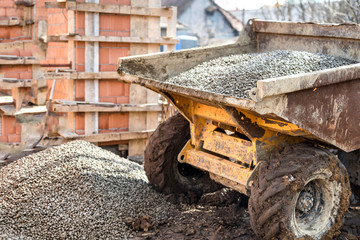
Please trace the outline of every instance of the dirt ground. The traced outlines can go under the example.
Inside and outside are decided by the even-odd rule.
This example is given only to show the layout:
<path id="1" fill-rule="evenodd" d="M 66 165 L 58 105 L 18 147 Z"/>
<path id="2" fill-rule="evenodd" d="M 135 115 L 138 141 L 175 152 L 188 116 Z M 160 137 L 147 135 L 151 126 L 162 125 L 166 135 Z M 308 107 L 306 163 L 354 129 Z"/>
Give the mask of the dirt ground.
<path id="1" fill-rule="evenodd" d="M 210 195 L 202 197 L 198 204 L 186 205 L 188 204 L 178 204 L 178 210 L 172 213 L 170 218 L 158 221 L 154 221 L 146 217 L 141 217 L 137 219 L 129 219 L 129 225 L 131 225 L 136 233 L 136 237 L 132 238 L 133 240 L 152 239 L 173 239 L 177 240 L 184 239 L 199 239 L 218 240 L 222 239 L 251 240 L 256 239 L 255 235 L 250 226 L 250 219 L 247 207 L 247 197 L 243 195 L 232 195 L 224 198 L 223 189 Z M 345 240 L 360 239 L 360 207 L 351 206 L 344 220 L 344 224 L 339 235 L 334 239 L 341 240 Z"/>

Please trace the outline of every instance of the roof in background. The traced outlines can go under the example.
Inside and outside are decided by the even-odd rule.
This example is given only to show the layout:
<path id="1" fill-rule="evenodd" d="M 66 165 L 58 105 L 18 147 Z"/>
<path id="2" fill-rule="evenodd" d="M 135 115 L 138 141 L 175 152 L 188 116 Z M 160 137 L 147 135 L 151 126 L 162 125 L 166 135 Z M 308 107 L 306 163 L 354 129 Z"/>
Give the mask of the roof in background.
<path id="1" fill-rule="evenodd" d="M 172 6 L 176 6 L 178 11 L 178 15 L 182 14 L 186 9 L 193 1 L 194 0 L 162 0 L 162 6 L 166 6 L 168 7 Z"/>
<path id="2" fill-rule="evenodd" d="M 239 32 L 243 31 L 243 23 L 228 11 L 222 8 L 218 5 L 216 4 L 214 0 L 211 0 L 211 1 L 218 9 L 227 20 L 233 28 Z"/>
<path id="3" fill-rule="evenodd" d="M 235 30 L 239 31 L 239 32 L 243 30 L 243 23 L 234 16 L 229 12 L 222 8 L 217 4 L 216 4 L 214 0 L 210 0 L 216 9 L 212 9 L 214 10 L 218 10 L 225 18 Z M 165 6 L 176 6 L 178 9 L 178 16 L 182 14 L 190 5 L 194 0 L 162 0 L 162 5 Z"/>

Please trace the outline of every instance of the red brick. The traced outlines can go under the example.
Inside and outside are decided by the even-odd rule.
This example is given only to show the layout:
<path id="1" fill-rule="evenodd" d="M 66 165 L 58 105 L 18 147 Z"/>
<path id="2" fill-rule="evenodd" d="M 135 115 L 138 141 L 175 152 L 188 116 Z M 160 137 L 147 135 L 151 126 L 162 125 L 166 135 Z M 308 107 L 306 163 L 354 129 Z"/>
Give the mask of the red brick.
<path id="1" fill-rule="evenodd" d="M 22 72 L 24 73 L 20 73 L 20 79 L 32 79 L 32 72 Z"/>
<path id="2" fill-rule="evenodd" d="M 45 8 L 45 2 L 48 2 L 48 0 L 37 0 L 36 3 L 37 10 L 36 8 L 37 12 L 37 13 L 41 11 L 45 11 L 43 9 L 39 10 L 39 8 Z M 47 11 L 46 12 L 47 14 Z"/>
<path id="3" fill-rule="evenodd" d="M 130 50 L 128 49 L 116 48 L 118 49 L 111 49 L 110 54 L 110 63 L 113 64 L 118 62 L 118 58 L 128 56 L 130 55 Z"/>
<path id="4" fill-rule="evenodd" d="M 128 48 L 129 50 L 130 46 L 130 43 L 117 43 L 117 47 L 120 48 Z"/>
<path id="5" fill-rule="evenodd" d="M 33 49 L 20 49 L 19 52 L 19 56 L 32 56 Z"/>
<path id="6" fill-rule="evenodd" d="M 105 102 L 116 103 L 116 97 L 100 97 L 99 100 L 101 102 Z"/>
<path id="7" fill-rule="evenodd" d="M 122 37 L 126 37 L 130 36 L 130 31 L 116 31 L 104 30 L 100 30 L 100 31 L 99 35 L 102 36 L 113 36 Z"/>
<path id="8" fill-rule="evenodd" d="M 109 129 L 109 113 L 99 113 L 99 129 L 103 130 L 105 129 Z"/>
<path id="9" fill-rule="evenodd" d="M 76 67 L 76 71 L 80 72 L 84 72 L 85 70 L 85 65 L 81 65 L 77 64 Z"/>
<path id="10" fill-rule="evenodd" d="M 100 48 L 113 48 L 117 47 L 117 43 L 109 42 L 100 42 L 99 45 Z"/>
<path id="11" fill-rule="evenodd" d="M 85 30 L 79 29 L 78 30 L 77 28 L 76 33 L 80 35 L 85 35 Z"/>
<path id="12" fill-rule="evenodd" d="M 13 78 L 20 79 L 20 73 L 12 72 L 5 72 L 5 77 L 9 78 Z"/>
<path id="13" fill-rule="evenodd" d="M 78 30 L 85 29 L 85 14 L 83 13 L 77 13 L 76 16 L 76 30 Z"/>
<path id="14" fill-rule="evenodd" d="M 117 97 L 126 95 L 125 94 L 125 84 L 119 81 L 115 80 L 108 80 L 109 86 L 110 84 L 110 90 L 109 88 L 108 95 L 111 96 L 115 96 Z"/>
<path id="15" fill-rule="evenodd" d="M 117 99 L 117 102 L 115 103 L 120 104 L 125 104 L 129 103 L 129 97 L 127 96 L 121 96 L 123 97 L 119 97 L 115 98 Z"/>
<path id="16" fill-rule="evenodd" d="M 76 42 L 76 48 L 81 47 L 85 48 L 85 42 Z"/>
<path id="17" fill-rule="evenodd" d="M 124 85 L 122 82 L 111 80 L 103 80 L 99 82 L 99 96 L 101 97 L 105 97 L 114 96 L 112 97 L 123 96 L 124 94 Z"/>
<path id="18" fill-rule="evenodd" d="M 76 56 L 76 63 L 79 64 L 85 64 L 85 48 L 76 48 L 75 52 Z"/>
<path id="19" fill-rule="evenodd" d="M 16 134 L 21 134 L 21 124 L 17 123 L 16 124 Z"/>
<path id="20" fill-rule="evenodd" d="M 8 142 L 8 136 L 0 136 L 0 142 Z"/>
<path id="21" fill-rule="evenodd" d="M 21 135 L 8 135 L 8 142 L 11 143 L 20 143 L 21 141 Z"/>
<path id="22" fill-rule="evenodd" d="M 100 14 L 99 20 L 100 24 L 100 32 L 101 30 L 105 30 L 112 31 L 110 30 L 121 31 L 130 31 L 130 16 L 120 15 Z"/>
<path id="23" fill-rule="evenodd" d="M 127 128 L 129 125 L 129 118 L 128 113 L 109 113 L 109 128 Z"/>
<path id="24" fill-rule="evenodd" d="M 14 55 L 19 56 L 20 54 L 20 53 L 19 49 L 13 49 L 15 50 L 6 51 L 2 51 L 1 50 L 0 55 Z"/>
<path id="25" fill-rule="evenodd" d="M 51 26 L 47 29 L 49 29 L 49 35 L 64 34 L 67 32 L 67 24 L 63 23 L 65 24 L 61 24 L 59 25 L 60 24 L 53 26 Z"/>
<path id="26" fill-rule="evenodd" d="M 99 64 L 108 64 L 110 63 L 109 58 L 110 53 L 109 52 L 110 49 L 108 48 L 100 48 L 99 51 L 100 58 L 99 60 Z M 116 49 L 111 49 L 111 51 L 114 50 Z"/>
<path id="27" fill-rule="evenodd" d="M 85 96 L 85 80 L 76 80 L 75 85 L 75 95 L 76 99 L 83 99 Z"/>
<path id="28" fill-rule="evenodd" d="M 12 27 L 10 30 L 10 38 L 17 38 L 23 36 L 23 31 L 22 27 Z"/>
<path id="29" fill-rule="evenodd" d="M 43 1 L 45 0 L 39 1 L 37 0 L 36 5 L 37 5 L 36 12 L 36 17 L 38 20 L 41 19 L 47 20 L 48 18 L 48 10 L 49 9 L 45 8 L 45 1 L 46 1 L 48 0 Z"/>
<path id="30" fill-rule="evenodd" d="M 113 64 L 115 65 L 100 65 L 99 68 L 100 71 L 116 71 L 117 69 L 117 65 Z"/>
<path id="31" fill-rule="evenodd" d="M 23 13 L 22 9 L 16 8 L 6 8 L 6 16 L 9 17 L 21 17 Z"/>
<path id="32" fill-rule="evenodd" d="M 12 0 L 0 0 L 0 6 L 5 7 L 14 8 L 15 6 L 14 1 Z"/>
<path id="33" fill-rule="evenodd" d="M 15 134 L 16 132 L 15 118 L 14 117 L 4 116 L 3 115 L 2 124 L 2 135 Z"/>
<path id="34" fill-rule="evenodd" d="M 65 42 L 63 46 L 54 46 L 48 47 L 47 53 L 47 57 L 50 58 L 54 58 L 58 59 L 55 61 L 58 63 L 63 63 L 67 60 L 68 54 L 67 56 L 68 51 L 67 50 L 67 46 Z"/>
<path id="35" fill-rule="evenodd" d="M 130 86 L 130 84 L 124 83 L 125 87 L 124 85 L 124 96 L 129 96 Z"/>
<path id="36" fill-rule="evenodd" d="M 85 121 L 85 114 L 83 113 L 77 113 L 75 117 L 75 128 L 77 131 L 80 130 L 84 130 L 85 128 L 84 129 Z"/>
<path id="37" fill-rule="evenodd" d="M 59 47 L 63 47 L 63 48 L 67 46 L 67 43 L 61 42 L 50 42 L 49 44 L 48 42 L 48 47 L 53 47 L 54 48 Z"/>
<path id="38" fill-rule="evenodd" d="M 2 27 L 0 27 L 0 38 L 3 39 L 9 39 L 10 37 L 10 28 Z"/>
<path id="39" fill-rule="evenodd" d="M 1 7 L 0 10 L 0 17 L 2 17 L 6 15 L 6 8 Z"/>
<path id="40" fill-rule="evenodd" d="M 27 66 L 29 65 L 16 65 L 12 66 L 9 66 L 8 71 L 11 72 L 21 72 L 32 71 L 32 67 L 31 65 Z"/>

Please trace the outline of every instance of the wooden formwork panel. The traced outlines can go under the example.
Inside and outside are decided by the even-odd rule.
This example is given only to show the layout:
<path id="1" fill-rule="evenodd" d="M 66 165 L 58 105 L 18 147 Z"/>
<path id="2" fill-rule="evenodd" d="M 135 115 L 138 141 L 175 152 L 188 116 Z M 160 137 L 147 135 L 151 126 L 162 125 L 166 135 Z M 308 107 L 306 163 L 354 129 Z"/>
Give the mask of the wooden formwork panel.
<path id="1" fill-rule="evenodd" d="M 96 3 L 89 3 L 85 0 L 59 2 L 52 0 L 48 4 L 43 0 L 35 2 L 37 6 L 41 8 L 39 15 L 42 20 L 46 20 L 47 32 L 45 37 L 41 36 L 47 44 L 46 64 L 67 64 L 71 62 L 73 73 L 68 74 L 75 77 L 54 77 L 55 81 L 50 76 L 47 85 L 49 89 L 55 86 L 51 91 L 52 100 L 61 99 L 75 101 L 89 101 L 89 89 L 96 92 L 95 101 L 116 104 L 127 104 L 133 102 L 132 107 L 122 108 L 131 110 L 116 112 L 107 112 L 105 108 L 96 113 L 97 125 L 93 130 L 100 134 L 93 136 L 86 130 L 92 110 L 82 112 L 71 110 L 63 113 L 57 112 L 51 116 L 59 120 L 48 123 L 57 127 L 53 127 L 54 131 L 61 131 L 64 138 L 75 139 L 74 133 L 83 136 L 84 140 L 101 141 L 101 144 L 124 144 L 130 141 L 130 154 L 137 155 L 142 154 L 146 140 L 153 129 L 158 123 L 158 111 L 155 105 L 158 104 L 158 96 L 152 92 L 123 83 L 115 76 L 118 58 L 135 54 L 159 51 L 159 44 L 174 44 L 174 35 L 168 34 L 166 39 L 160 38 L 160 15 L 172 20 L 168 27 L 173 30 L 175 17 L 173 9 L 167 9 L 161 8 L 160 0 L 100 0 Z M 150 103 L 153 107 L 144 107 L 145 111 L 139 110 L 143 103 Z M 111 78 L 107 74 L 103 80 L 100 73 L 111 73 Z M 90 66 L 96 70 L 89 70 L 89 62 L 94 66 Z M 98 23 L 88 19 L 97 19 L 98 14 Z M 113 11 L 119 6 L 119 13 Z M 99 29 L 89 29 L 89 25 Z M 98 50 L 92 51 L 91 46 Z M 112 4 L 107 6 L 98 4 Z M 79 5 L 79 9 L 73 7 Z M 89 77 L 93 74 L 94 78 Z"/>

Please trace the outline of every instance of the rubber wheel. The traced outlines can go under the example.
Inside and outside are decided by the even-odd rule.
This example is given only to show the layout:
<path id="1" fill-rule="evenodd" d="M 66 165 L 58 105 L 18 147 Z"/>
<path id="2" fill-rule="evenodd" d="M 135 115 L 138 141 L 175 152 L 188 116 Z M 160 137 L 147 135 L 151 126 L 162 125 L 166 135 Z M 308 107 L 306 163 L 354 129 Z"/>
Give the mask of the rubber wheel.
<path id="1" fill-rule="evenodd" d="M 249 209 L 251 225 L 258 238 L 263 239 L 331 239 L 338 231 L 342 224 L 342 219 L 347 209 L 351 192 L 348 176 L 345 168 L 336 156 L 324 149 L 320 149 L 304 144 L 298 144 L 286 148 L 280 153 L 273 157 L 268 161 L 260 164 L 253 181 L 249 203 Z"/>
<path id="2" fill-rule="evenodd" d="M 176 114 L 168 119 L 159 126 L 151 136 L 145 151 L 145 158 L 144 165 L 147 177 L 150 183 L 156 190 L 165 194 L 180 193 L 188 194 L 189 193 L 195 194 L 199 196 L 210 186 L 215 184 L 209 177 L 207 173 L 197 169 L 187 164 L 179 163 L 177 159 L 179 153 L 190 138 L 190 130 L 188 121 L 180 114 Z"/>

